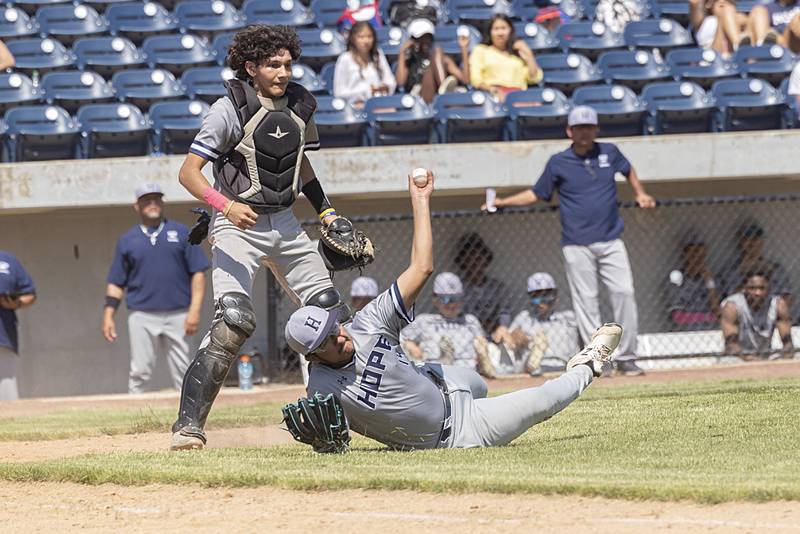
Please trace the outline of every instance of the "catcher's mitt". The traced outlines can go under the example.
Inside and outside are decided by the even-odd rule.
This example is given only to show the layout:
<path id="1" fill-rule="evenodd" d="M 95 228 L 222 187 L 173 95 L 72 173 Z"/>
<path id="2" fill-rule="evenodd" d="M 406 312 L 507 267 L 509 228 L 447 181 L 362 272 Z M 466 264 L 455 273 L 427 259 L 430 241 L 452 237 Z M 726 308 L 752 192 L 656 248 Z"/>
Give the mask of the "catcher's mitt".
<path id="1" fill-rule="evenodd" d="M 332 393 L 324 397 L 318 393 L 310 398 L 300 398 L 297 402 L 285 405 L 282 409 L 283 421 L 295 440 L 312 446 L 315 452 L 322 453 L 346 453 L 349 447 L 350 439 L 348 424 L 340 402 Z"/>
<path id="2" fill-rule="evenodd" d="M 330 272 L 364 267 L 373 261 L 375 256 L 373 244 L 363 231 L 357 230 L 349 219 L 343 217 L 339 217 L 322 229 L 319 245 L 319 252 Z"/>
<path id="3" fill-rule="evenodd" d="M 203 208 L 194 208 L 190 211 L 199 215 L 199 216 L 197 221 L 188 234 L 188 242 L 193 245 L 199 245 L 207 237 L 209 229 L 210 216 Z"/>

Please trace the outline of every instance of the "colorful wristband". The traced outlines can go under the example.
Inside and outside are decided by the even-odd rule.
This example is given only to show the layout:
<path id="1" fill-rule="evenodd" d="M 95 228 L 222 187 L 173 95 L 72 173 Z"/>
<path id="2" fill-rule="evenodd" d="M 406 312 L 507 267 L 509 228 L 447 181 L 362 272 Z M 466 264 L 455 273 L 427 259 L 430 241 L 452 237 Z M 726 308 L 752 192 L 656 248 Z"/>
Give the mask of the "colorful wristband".
<path id="1" fill-rule="evenodd" d="M 336 210 L 332 208 L 328 208 L 324 210 L 319 214 L 319 219 L 322 220 L 326 217 L 332 215 L 336 215 Z"/>
<path id="2" fill-rule="evenodd" d="M 211 187 L 207 187 L 202 194 L 203 200 L 213 208 L 220 212 L 224 211 L 230 200 L 222 194 Z"/>

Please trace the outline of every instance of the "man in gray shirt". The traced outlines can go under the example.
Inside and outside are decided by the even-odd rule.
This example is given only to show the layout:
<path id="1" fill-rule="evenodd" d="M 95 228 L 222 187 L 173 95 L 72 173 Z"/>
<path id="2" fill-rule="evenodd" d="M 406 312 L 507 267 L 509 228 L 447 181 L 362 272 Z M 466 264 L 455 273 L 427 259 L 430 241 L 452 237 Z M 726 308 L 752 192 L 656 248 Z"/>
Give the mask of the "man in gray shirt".
<path id="1" fill-rule="evenodd" d="M 465 368 L 431 363 L 416 365 L 405 356 L 399 342 L 400 329 L 413 320 L 415 300 L 433 271 L 433 249 L 429 202 L 433 187 L 433 175 L 429 171 L 427 185 L 420 187 L 408 178 L 414 220 L 411 258 L 409 266 L 390 287 L 354 316 L 351 323 L 338 325 L 336 313 L 314 306 L 304 306 L 291 315 L 285 330 L 286 338 L 291 347 L 312 362 L 307 395 L 332 394 L 340 400 L 351 429 L 395 449 L 456 448 L 505 445 L 536 424 L 550 418 L 574 401 L 601 371 L 602 362 L 609 361 L 620 340 L 622 328 L 613 322 L 599 328 L 586 348 L 571 359 L 563 375 L 541 386 L 487 399 L 487 385 L 476 372 Z"/>

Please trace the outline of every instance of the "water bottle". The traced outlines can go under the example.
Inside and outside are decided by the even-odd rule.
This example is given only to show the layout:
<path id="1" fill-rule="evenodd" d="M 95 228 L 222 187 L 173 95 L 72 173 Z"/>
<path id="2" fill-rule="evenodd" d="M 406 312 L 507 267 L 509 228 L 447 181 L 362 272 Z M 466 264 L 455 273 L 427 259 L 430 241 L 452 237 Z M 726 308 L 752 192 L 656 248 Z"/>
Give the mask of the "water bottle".
<path id="1" fill-rule="evenodd" d="M 39 74 L 38 70 L 33 70 L 31 76 L 32 83 L 34 87 L 38 87 L 39 85 Z"/>
<path id="2" fill-rule="evenodd" d="M 239 386 L 241 390 L 251 390 L 253 386 L 252 378 L 253 374 L 253 366 L 248 355 L 243 355 L 239 357 L 238 368 L 238 372 Z"/>

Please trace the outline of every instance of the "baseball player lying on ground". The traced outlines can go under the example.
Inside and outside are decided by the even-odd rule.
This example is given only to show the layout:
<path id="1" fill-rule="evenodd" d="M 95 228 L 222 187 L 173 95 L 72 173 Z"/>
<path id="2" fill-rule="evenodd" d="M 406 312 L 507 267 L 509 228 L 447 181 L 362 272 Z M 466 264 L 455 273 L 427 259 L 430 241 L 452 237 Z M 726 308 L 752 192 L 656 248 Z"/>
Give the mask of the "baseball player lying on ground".
<path id="1" fill-rule="evenodd" d="M 428 170 L 428 183 L 421 187 L 408 178 L 413 215 L 413 240 L 410 264 L 391 287 L 353 316 L 352 321 L 344 325 L 338 324 L 336 312 L 313 306 L 302 307 L 290 316 L 285 332 L 289 345 L 312 363 L 307 391 L 309 398 L 284 407 L 284 420 L 295 439 L 313 445 L 318 452 L 344 452 L 350 439 L 344 417 L 352 430 L 395 449 L 458 448 L 505 445 L 535 425 L 546 420 L 565 408 L 578 397 L 600 372 L 603 362 L 609 361 L 620 340 L 622 327 L 614 323 L 605 324 L 597 330 L 586 348 L 569 360 L 564 374 L 540 386 L 487 399 L 487 385 L 475 371 L 466 368 L 432 363 L 416 365 L 404 355 L 399 342 L 400 329 L 413 320 L 413 304 L 433 271 L 432 237 L 429 202 L 433 189 L 433 175 Z"/>

